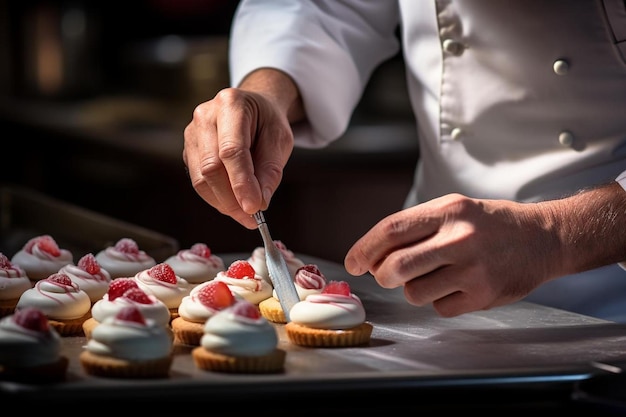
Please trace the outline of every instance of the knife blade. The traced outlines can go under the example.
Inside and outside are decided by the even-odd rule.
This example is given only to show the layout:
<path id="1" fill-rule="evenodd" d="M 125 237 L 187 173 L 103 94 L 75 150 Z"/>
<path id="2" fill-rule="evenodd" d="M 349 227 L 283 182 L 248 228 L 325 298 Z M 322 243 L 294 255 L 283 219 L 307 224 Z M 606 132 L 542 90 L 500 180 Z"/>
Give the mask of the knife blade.
<path id="1" fill-rule="evenodd" d="M 259 210 L 254 216 L 263 240 L 267 265 L 270 278 L 278 296 L 279 302 L 285 314 L 286 322 L 290 321 L 289 312 L 294 305 L 300 301 L 294 284 L 283 256 L 271 237 L 263 212 Z"/>

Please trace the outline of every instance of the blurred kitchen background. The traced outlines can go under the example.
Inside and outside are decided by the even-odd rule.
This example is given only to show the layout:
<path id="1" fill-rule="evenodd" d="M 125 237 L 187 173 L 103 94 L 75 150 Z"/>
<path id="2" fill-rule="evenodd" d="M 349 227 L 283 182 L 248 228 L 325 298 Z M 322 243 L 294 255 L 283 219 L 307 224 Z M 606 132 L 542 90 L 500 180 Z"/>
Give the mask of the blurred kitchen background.
<path id="1" fill-rule="evenodd" d="M 228 35 L 237 0 L 132 0 L 125 2 L 0 0 L 0 125 L 3 160 L 0 187 L 24 186 L 73 204 L 171 236 L 184 248 L 200 241 L 208 244 L 214 252 L 247 252 L 262 244 L 259 233 L 246 229 L 214 210 L 197 196 L 186 175 L 182 161 L 183 131 L 196 105 L 207 100 L 229 83 L 227 61 Z M 399 209 L 410 186 L 414 165 L 418 155 L 414 124 L 407 97 L 401 56 L 397 56 L 377 69 L 352 120 L 350 128 L 338 142 L 323 150 L 295 150 L 280 186 L 266 215 L 274 239 L 281 240 L 292 250 L 340 263 L 351 244 L 379 219 Z"/>

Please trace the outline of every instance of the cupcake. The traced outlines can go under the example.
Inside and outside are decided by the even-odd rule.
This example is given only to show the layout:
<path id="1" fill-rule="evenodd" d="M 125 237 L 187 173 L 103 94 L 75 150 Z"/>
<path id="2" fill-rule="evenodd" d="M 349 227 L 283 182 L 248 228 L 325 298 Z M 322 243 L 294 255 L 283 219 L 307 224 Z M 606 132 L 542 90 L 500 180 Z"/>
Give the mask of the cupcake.
<path id="1" fill-rule="evenodd" d="M 73 263 L 73 255 L 69 250 L 60 248 L 55 240 L 49 235 L 41 235 L 28 240 L 26 244 L 11 258 L 11 262 L 18 265 L 24 270 L 31 281 L 37 281 L 48 277 L 56 272 L 65 265 Z"/>
<path id="2" fill-rule="evenodd" d="M 94 376 L 116 378 L 167 378 L 173 361 L 173 348 L 172 339 L 166 328 L 150 319 L 144 317 L 140 310 L 134 306 L 126 306 L 115 315 L 107 318 L 93 330 L 91 337 L 87 342 L 79 357 L 80 364 L 86 373 Z"/>
<path id="3" fill-rule="evenodd" d="M 81 258 L 76 265 L 72 264 L 65 265 L 58 272 L 65 274 L 84 291 L 86 292 L 90 299 L 92 304 L 102 298 L 107 291 L 111 280 L 110 274 L 103 268 L 100 265 L 92 253 L 88 253 Z"/>
<path id="4" fill-rule="evenodd" d="M 198 346 L 201 338 L 204 332 L 204 325 L 206 320 L 221 310 L 235 304 L 235 298 L 226 283 L 212 280 L 199 285 L 192 289 L 189 295 L 184 297 L 178 309 L 179 316 L 171 321 L 171 325 L 175 340 L 175 343 L 193 346 Z"/>
<path id="5" fill-rule="evenodd" d="M 190 285 L 195 286 L 201 283 L 214 279 L 217 273 L 225 270 L 224 261 L 218 256 L 212 253 L 209 247 L 203 243 L 196 243 L 188 249 L 183 249 L 166 259 L 164 262 L 171 266 L 177 275 L 185 279 Z"/>
<path id="6" fill-rule="evenodd" d="M 275 373 L 283 371 L 287 352 L 277 347 L 278 339 L 276 330 L 272 324 L 260 315 L 257 306 L 245 300 L 238 300 L 235 304 L 218 312 L 208 319 L 204 326 L 204 333 L 200 341 L 200 346 L 194 348 L 191 353 L 195 366 L 201 370 L 230 373 Z"/>
<path id="7" fill-rule="evenodd" d="M 272 296 L 273 286 L 258 275 L 249 262 L 245 260 L 236 260 L 232 262 L 227 270 L 217 274 L 214 280 L 221 281 L 227 284 L 234 296 L 240 299 L 244 299 L 257 306 L 262 301 Z"/>
<path id="8" fill-rule="evenodd" d="M 266 262 L 266 255 L 264 247 L 256 247 L 247 260 L 252 266 L 255 269 L 256 273 L 269 283 L 273 284 L 270 277 Z M 281 240 L 274 240 L 274 244 L 280 251 L 285 261 L 291 277 L 294 278 L 297 269 L 303 266 L 304 262 L 300 259 L 290 250 L 286 246 Z"/>
<path id="9" fill-rule="evenodd" d="M 13 314 L 18 301 L 22 293 L 31 288 L 32 284 L 25 271 L 18 265 L 13 263 L 2 253 L 0 253 L 0 317 L 4 317 Z"/>
<path id="10" fill-rule="evenodd" d="M 27 307 L 14 312 L 15 313 L 0 319 L 0 380 L 28 383 L 45 383 L 59 382 L 65 379 L 69 363 L 69 359 L 61 354 L 61 337 L 55 329 L 51 327 L 45 314 L 36 308 Z"/>
<path id="11" fill-rule="evenodd" d="M 190 286 L 186 280 L 176 275 L 171 266 L 165 263 L 160 263 L 148 269 L 137 273 L 134 278 L 140 288 L 149 294 L 153 295 L 163 302 L 169 308 L 172 319 L 178 317 L 178 308 L 183 298 L 189 294 L 190 290 Z"/>
<path id="12" fill-rule="evenodd" d="M 106 294 L 91 307 L 91 317 L 83 323 L 83 329 L 85 336 L 89 339 L 95 327 L 109 317 L 114 316 L 122 309 L 129 306 L 133 306 L 139 309 L 144 317 L 168 328 L 171 317 L 170 312 L 167 306 L 153 295 L 149 295 L 139 288 L 136 281 L 132 278 L 121 277 L 111 281 L 109 288 Z"/>
<path id="13" fill-rule="evenodd" d="M 291 321 L 285 324 L 285 331 L 290 341 L 297 345 L 309 347 L 338 347 L 359 346 L 369 343 L 373 326 L 365 320 L 366 316 L 364 308 L 358 296 L 352 293 L 349 284 L 345 281 L 329 281 L 320 294 L 308 295 L 305 300 L 297 303 L 293 306 L 289 313 Z"/>
<path id="14" fill-rule="evenodd" d="M 91 317 L 91 302 L 87 293 L 79 288 L 67 275 L 60 273 L 55 273 L 44 279 L 37 281 L 34 287 L 25 291 L 20 297 L 16 306 L 16 310 L 29 307 L 33 307 L 39 309 L 46 315 L 51 326 L 62 336 L 83 336 L 82 326 L 84 321 Z"/>
<path id="15" fill-rule="evenodd" d="M 326 279 L 319 269 L 317 265 L 313 264 L 307 264 L 297 269 L 294 279 L 294 285 L 300 300 L 304 300 L 309 294 L 320 294 L 326 283 Z M 262 315 L 271 322 L 280 323 L 286 323 L 286 318 L 283 310 L 275 290 L 273 290 L 273 296 L 259 303 L 259 307 Z"/>
<path id="16" fill-rule="evenodd" d="M 115 245 L 106 248 L 96 254 L 96 259 L 99 263 L 101 267 L 108 271 L 112 278 L 125 277 L 130 277 L 143 270 L 150 268 L 156 264 L 155 259 L 139 248 L 136 242 L 130 238 L 121 238 Z"/>

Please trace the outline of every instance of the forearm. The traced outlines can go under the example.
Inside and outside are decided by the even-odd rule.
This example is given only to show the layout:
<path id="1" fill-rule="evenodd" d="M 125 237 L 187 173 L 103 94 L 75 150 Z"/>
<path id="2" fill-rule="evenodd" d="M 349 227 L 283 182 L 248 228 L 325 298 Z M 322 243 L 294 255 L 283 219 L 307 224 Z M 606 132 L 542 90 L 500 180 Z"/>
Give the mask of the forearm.
<path id="1" fill-rule="evenodd" d="M 560 254 L 561 264 L 555 267 L 561 268 L 559 275 L 575 273 L 615 263 L 626 261 L 626 191 L 616 182 L 611 184 L 584 191 L 564 199 L 539 204 L 548 207 L 552 214 L 556 233 L 560 244 Z"/>
<path id="2" fill-rule="evenodd" d="M 266 98 L 274 103 L 287 117 L 290 123 L 298 122 L 304 119 L 305 115 L 301 96 L 298 88 L 294 81 L 285 73 L 276 69 L 266 68 L 262 68 L 251 73 L 243 79 L 239 86 L 243 90 L 252 91 L 261 94 Z"/>

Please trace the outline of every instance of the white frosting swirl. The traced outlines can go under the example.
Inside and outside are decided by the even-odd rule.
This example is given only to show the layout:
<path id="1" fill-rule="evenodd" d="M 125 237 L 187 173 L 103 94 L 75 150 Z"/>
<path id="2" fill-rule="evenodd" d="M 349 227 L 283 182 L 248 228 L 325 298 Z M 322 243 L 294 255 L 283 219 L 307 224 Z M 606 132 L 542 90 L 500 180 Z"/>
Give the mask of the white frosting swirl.
<path id="1" fill-rule="evenodd" d="M 0 267 L 0 300 L 14 300 L 19 298 L 21 294 L 32 287 L 32 283 L 24 270 L 17 265 L 13 264 L 4 267 Z"/>
<path id="2" fill-rule="evenodd" d="M 32 248 L 32 254 L 22 248 L 12 257 L 11 262 L 18 265 L 23 268 L 30 280 L 39 280 L 44 279 L 56 272 L 65 265 L 73 263 L 73 255 L 68 249 L 60 249 L 60 254 L 55 256 L 43 250 L 36 244 Z"/>
<path id="3" fill-rule="evenodd" d="M 58 272 L 65 274 L 84 291 L 86 292 L 92 302 L 92 303 L 102 298 L 107 291 L 111 280 L 111 276 L 105 269 L 101 268 L 99 272 L 92 274 L 88 272 L 76 265 L 72 264 L 68 264 L 61 268 Z"/>
<path id="4" fill-rule="evenodd" d="M 249 301 L 249 302 L 257 305 L 262 301 L 272 296 L 273 290 L 273 286 L 262 278 L 260 275 L 256 274 L 254 278 L 232 278 L 227 276 L 225 272 L 219 272 L 216 276 L 214 280 L 221 281 L 227 284 L 234 296 Z"/>
<path id="5" fill-rule="evenodd" d="M 232 356 L 261 356 L 271 352 L 277 347 L 278 337 L 275 328 L 264 318 L 253 319 L 234 314 L 231 307 L 218 312 L 206 321 L 204 328 L 204 333 L 200 341 L 201 346 L 210 351 Z"/>
<path id="6" fill-rule="evenodd" d="M 315 294 L 309 296 L 303 301 L 296 303 L 292 308 L 289 313 L 291 321 L 309 327 L 323 329 L 338 330 L 351 328 L 357 326 L 365 321 L 365 311 L 360 299 L 354 293 L 349 296 L 337 294 Z"/>
<path id="7" fill-rule="evenodd" d="M 264 247 L 256 247 L 247 260 L 255 270 L 257 274 L 261 276 L 266 281 L 271 284 L 272 284 L 266 262 L 266 256 Z M 291 277 L 294 278 L 297 270 L 305 264 L 301 259 L 297 258 L 293 252 L 285 247 L 283 243 L 279 241 L 274 241 L 283 256 Z"/>
<path id="8" fill-rule="evenodd" d="M 211 280 L 216 276 L 218 272 L 226 270 L 223 260 L 218 256 L 213 254 L 207 258 L 199 255 L 188 249 L 181 250 L 176 254 L 166 259 L 165 262 L 170 265 L 177 275 L 187 280 L 190 284 L 195 285 Z"/>
<path id="9" fill-rule="evenodd" d="M 126 277 L 131 277 L 142 270 L 150 268 L 156 265 L 156 261 L 144 251 L 141 250 L 137 253 L 131 253 L 123 252 L 112 246 L 101 251 L 96 254 L 96 259 L 102 267 L 110 273 L 111 278 Z"/>
<path id="10" fill-rule="evenodd" d="M 26 328 L 16 323 L 13 314 L 0 319 L 0 364 L 9 364 L 15 367 L 26 367 L 43 365 L 55 362 L 60 358 L 61 352 L 61 338 L 54 328 L 50 326 L 47 332 L 43 332 Z"/>
<path id="11" fill-rule="evenodd" d="M 186 280 L 176 275 L 176 284 L 172 283 L 161 281 L 150 276 L 149 269 L 140 272 L 135 275 L 134 278 L 140 288 L 148 294 L 152 294 L 160 300 L 170 309 L 178 308 L 182 300 L 190 291 L 190 285 Z"/>
<path id="12" fill-rule="evenodd" d="M 86 292 L 80 289 L 77 284 L 65 285 L 47 278 L 36 282 L 34 287 L 25 291 L 20 297 L 16 307 L 17 310 L 26 307 L 33 307 L 42 311 L 48 318 L 60 320 L 69 320 L 81 318 L 88 313 L 91 307 L 91 302 L 89 297 Z"/>
<path id="13" fill-rule="evenodd" d="M 165 326 L 160 325 L 147 317 L 145 325 L 137 322 L 118 319 L 114 316 L 107 318 L 93 330 L 91 337 L 84 348 L 94 354 L 117 358 L 118 359 L 135 361 L 156 359 L 166 357 L 172 353 L 172 339 Z"/>
<path id="14" fill-rule="evenodd" d="M 152 302 L 151 304 L 140 303 L 124 296 L 120 296 L 109 302 L 108 294 L 105 294 L 102 299 L 98 300 L 92 307 L 91 312 L 93 318 L 100 323 L 104 322 L 107 318 L 116 316 L 124 307 L 133 306 L 137 307 L 146 319 L 149 319 L 161 325 L 165 325 L 169 324 L 171 314 L 167 306 L 153 295 L 147 295 Z"/>

